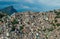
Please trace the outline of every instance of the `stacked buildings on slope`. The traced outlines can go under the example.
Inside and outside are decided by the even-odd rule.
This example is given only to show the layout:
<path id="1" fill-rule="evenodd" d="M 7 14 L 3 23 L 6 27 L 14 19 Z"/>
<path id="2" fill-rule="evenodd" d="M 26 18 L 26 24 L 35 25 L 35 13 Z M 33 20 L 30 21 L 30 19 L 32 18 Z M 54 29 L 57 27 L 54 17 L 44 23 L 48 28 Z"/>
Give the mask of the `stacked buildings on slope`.
<path id="1" fill-rule="evenodd" d="M 52 38 L 54 39 L 53 34 L 52 37 L 50 38 L 51 34 L 51 32 L 54 32 L 55 28 L 56 30 L 60 25 L 59 23 L 59 26 L 56 24 L 58 23 L 60 18 L 59 19 L 55 17 L 57 16 L 55 12 L 54 11 L 52 12 L 27 12 L 15 13 L 10 16 L 8 15 L 2 18 L 2 21 L 0 21 L 0 39 L 53 39 Z M 54 21 L 56 21 L 55 19 L 57 19 L 57 21 L 57 22 Z M 55 38 L 58 39 L 58 36 Z M 52 33 L 54 34 L 56 33 L 54 33 Z"/>

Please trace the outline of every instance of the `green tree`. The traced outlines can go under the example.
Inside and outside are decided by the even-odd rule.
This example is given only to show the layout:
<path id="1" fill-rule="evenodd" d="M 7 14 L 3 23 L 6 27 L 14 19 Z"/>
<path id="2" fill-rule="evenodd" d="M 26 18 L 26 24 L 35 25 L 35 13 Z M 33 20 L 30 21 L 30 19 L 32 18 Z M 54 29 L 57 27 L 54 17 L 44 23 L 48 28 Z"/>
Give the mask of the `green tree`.
<path id="1" fill-rule="evenodd" d="M 10 23 L 14 24 L 18 24 L 19 23 L 17 19 L 14 19 L 13 22 Z"/>
<path id="2" fill-rule="evenodd" d="M 20 30 L 24 29 L 23 28 L 23 26 L 20 26 Z"/>
<path id="3" fill-rule="evenodd" d="M 15 26 L 12 26 L 12 27 L 11 31 L 15 31 Z"/>

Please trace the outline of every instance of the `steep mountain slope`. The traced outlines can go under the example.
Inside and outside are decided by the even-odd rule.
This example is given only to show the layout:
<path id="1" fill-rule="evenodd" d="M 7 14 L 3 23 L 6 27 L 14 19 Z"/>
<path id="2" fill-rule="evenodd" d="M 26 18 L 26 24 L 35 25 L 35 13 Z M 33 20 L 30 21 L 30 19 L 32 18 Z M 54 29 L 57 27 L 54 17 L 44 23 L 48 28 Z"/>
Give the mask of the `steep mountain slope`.
<path id="1" fill-rule="evenodd" d="M 8 6 L 8 7 L 1 9 L 0 12 L 10 14 L 10 15 L 14 13 L 15 12 L 16 13 L 17 12 L 16 9 L 15 10 L 13 6 Z"/>

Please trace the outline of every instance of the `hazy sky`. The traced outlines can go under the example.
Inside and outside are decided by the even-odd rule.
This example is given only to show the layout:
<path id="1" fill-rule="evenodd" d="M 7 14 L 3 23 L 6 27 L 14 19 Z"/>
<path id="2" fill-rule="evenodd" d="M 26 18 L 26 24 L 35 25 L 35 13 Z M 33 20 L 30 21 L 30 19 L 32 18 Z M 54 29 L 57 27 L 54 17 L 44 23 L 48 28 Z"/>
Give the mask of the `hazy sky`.
<path id="1" fill-rule="evenodd" d="M 19 11 L 30 11 L 28 10 L 35 11 L 46 11 L 56 9 L 60 9 L 60 0 L 0 0 L 0 9 L 2 9 L 3 8 L 11 5 L 15 7 L 14 8 L 18 10 Z"/>

